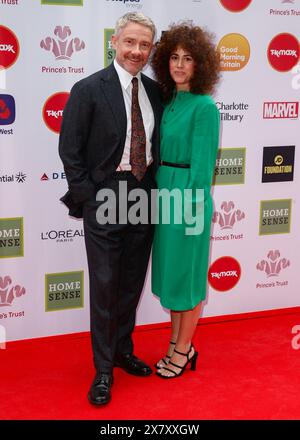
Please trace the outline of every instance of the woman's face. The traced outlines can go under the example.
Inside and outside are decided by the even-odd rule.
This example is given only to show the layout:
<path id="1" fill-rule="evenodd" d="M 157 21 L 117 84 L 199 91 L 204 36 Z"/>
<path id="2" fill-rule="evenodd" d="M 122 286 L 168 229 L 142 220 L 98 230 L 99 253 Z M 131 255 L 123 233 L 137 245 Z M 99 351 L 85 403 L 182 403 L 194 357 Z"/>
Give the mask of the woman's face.
<path id="1" fill-rule="evenodd" d="M 188 91 L 190 88 L 190 81 L 193 76 L 195 63 L 194 60 L 189 52 L 179 46 L 172 52 L 169 61 L 169 66 L 170 74 L 176 85 L 176 90 L 181 90 Z"/>

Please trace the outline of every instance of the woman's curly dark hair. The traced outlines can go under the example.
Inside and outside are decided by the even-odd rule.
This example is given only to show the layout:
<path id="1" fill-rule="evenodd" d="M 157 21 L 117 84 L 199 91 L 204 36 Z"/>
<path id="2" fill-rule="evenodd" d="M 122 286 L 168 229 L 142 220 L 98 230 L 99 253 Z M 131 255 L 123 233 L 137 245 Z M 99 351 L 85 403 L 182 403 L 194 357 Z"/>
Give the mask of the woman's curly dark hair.
<path id="1" fill-rule="evenodd" d="M 175 86 L 175 83 L 171 77 L 169 71 L 169 60 L 172 53 L 178 46 L 190 53 L 195 62 L 195 67 L 193 76 L 190 82 L 190 92 L 197 94 L 208 94 L 212 93 L 219 79 L 220 73 L 220 58 L 212 41 L 213 37 L 210 33 L 204 30 L 188 21 L 177 24 L 172 24 L 168 30 L 163 32 L 160 41 L 156 43 L 153 55 L 151 61 L 151 66 L 162 91 L 163 97 L 167 102 L 172 98 Z"/>

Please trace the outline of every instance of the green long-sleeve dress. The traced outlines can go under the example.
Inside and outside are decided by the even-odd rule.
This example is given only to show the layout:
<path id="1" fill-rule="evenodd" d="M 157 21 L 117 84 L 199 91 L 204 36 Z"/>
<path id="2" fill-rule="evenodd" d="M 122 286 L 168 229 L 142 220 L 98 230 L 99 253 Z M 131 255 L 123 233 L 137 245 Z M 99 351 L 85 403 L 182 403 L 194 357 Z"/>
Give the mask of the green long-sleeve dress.
<path id="1" fill-rule="evenodd" d="M 219 137 L 219 112 L 212 98 L 207 95 L 196 95 L 189 92 L 179 91 L 165 108 L 161 126 L 161 161 L 178 164 L 189 164 L 191 168 L 183 168 L 161 165 L 156 176 L 159 196 L 164 189 L 171 191 L 177 188 L 182 196 L 182 204 L 174 202 L 174 198 L 170 197 L 171 205 L 170 221 L 163 217 L 163 206 L 162 197 L 157 197 L 157 215 L 152 255 L 152 290 L 155 295 L 159 296 L 162 306 L 174 311 L 190 310 L 206 297 L 211 221 L 213 210 L 213 204 L 210 191 L 217 154 Z M 197 216 L 198 223 L 194 221 L 195 229 L 192 228 L 191 218 L 187 216 L 191 208 L 193 216 Z M 192 190 L 192 195 L 186 192 L 187 189 Z M 204 190 L 196 193 L 196 189 Z M 181 208 L 181 216 L 177 213 Z M 201 229 L 201 217 L 203 221 Z"/>

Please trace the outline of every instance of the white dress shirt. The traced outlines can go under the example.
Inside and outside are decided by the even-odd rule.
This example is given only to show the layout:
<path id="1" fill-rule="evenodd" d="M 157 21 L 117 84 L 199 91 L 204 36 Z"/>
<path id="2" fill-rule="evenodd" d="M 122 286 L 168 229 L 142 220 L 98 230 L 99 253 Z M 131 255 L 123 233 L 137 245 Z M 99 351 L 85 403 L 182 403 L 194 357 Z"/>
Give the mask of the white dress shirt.
<path id="1" fill-rule="evenodd" d="M 114 66 L 118 74 L 122 89 L 125 105 L 127 117 L 127 126 L 126 139 L 122 158 L 117 170 L 131 170 L 130 161 L 131 130 L 131 122 L 132 80 L 133 76 L 124 69 L 114 59 Z M 152 107 L 144 87 L 141 80 L 140 71 L 136 76 L 138 80 L 138 99 L 142 114 L 146 137 L 146 162 L 148 167 L 153 160 L 151 150 L 152 148 L 151 140 L 154 127 L 154 116 Z"/>

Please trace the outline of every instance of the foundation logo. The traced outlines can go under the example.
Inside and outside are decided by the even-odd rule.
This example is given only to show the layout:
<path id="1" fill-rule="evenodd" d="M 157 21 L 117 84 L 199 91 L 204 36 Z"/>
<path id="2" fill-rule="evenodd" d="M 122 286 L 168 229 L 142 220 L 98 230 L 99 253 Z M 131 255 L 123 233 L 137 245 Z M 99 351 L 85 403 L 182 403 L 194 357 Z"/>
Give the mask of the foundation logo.
<path id="1" fill-rule="evenodd" d="M 283 270 L 290 266 L 290 262 L 288 259 L 284 258 L 280 258 L 280 251 L 278 250 L 270 250 L 267 255 L 267 259 L 264 259 L 259 262 L 256 266 L 257 270 L 259 270 L 265 273 L 267 278 L 272 277 L 278 277 L 282 270 Z"/>
<path id="2" fill-rule="evenodd" d="M 70 38 L 72 32 L 69 26 L 55 26 L 54 32 L 55 38 L 49 36 L 40 42 L 40 47 L 48 51 L 52 52 L 56 60 L 71 60 L 74 51 L 79 52 L 85 48 L 85 43 L 77 37 L 73 38 Z"/>
<path id="3" fill-rule="evenodd" d="M 16 114 L 15 107 L 15 101 L 13 96 L 12 95 L 4 94 L 0 94 L 0 125 L 9 125 L 13 123 L 14 123 Z"/>
<path id="4" fill-rule="evenodd" d="M 252 0 L 220 0 L 221 3 L 224 8 L 232 12 L 238 12 L 242 11 L 247 8 L 250 4 Z"/>
<path id="5" fill-rule="evenodd" d="M 115 51 L 112 46 L 111 38 L 114 33 L 115 30 L 111 28 L 107 28 L 105 29 L 104 30 L 104 67 L 106 67 L 110 65 L 113 61 L 115 56 Z"/>
<path id="6" fill-rule="evenodd" d="M 283 199 L 281 200 L 269 200 L 261 201 L 260 212 L 260 218 L 259 235 L 270 235 L 275 234 L 290 233 L 291 219 L 291 199 Z"/>
<path id="7" fill-rule="evenodd" d="M 18 40 L 15 34 L 8 28 L 0 24 L 0 66 L 7 68 L 11 67 L 16 61 L 19 55 L 20 48 Z"/>
<path id="8" fill-rule="evenodd" d="M 61 124 L 62 120 L 63 110 L 66 104 L 69 97 L 69 92 L 59 92 L 49 97 L 45 103 L 43 109 L 43 113 L 42 111 L 44 121 L 48 128 L 56 133 L 60 133 Z"/>
<path id="9" fill-rule="evenodd" d="M 264 147 L 263 152 L 262 179 L 262 183 L 270 182 L 293 181 L 294 170 L 294 166 L 295 146 L 272 146 L 268 147 Z"/>
<path id="10" fill-rule="evenodd" d="M 44 5 L 53 5 L 60 6 L 58 5 L 65 6 L 63 5 L 72 6 L 83 6 L 83 0 L 41 0 L 41 4 Z"/>
<path id="11" fill-rule="evenodd" d="M 0 258 L 24 257 L 23 222 L 23 218 L 19 217 L 20 218 L 12 218 L 0 219 Z"/>
<path id="12" fill-rule="evenodd" d="M 296 37 L 291 34 L 287 33 L 281 33 L 274 37 L 270 43 L 268 47 L 267 53 L 269 62 L 272 67 L 276 70 L 280 72 L 285 72 L 289 71 L 298 63 L 299 59 L 299 43 Z"/>
<path id="13" fill-rule="evenodd" d="M 216 161 L 216 165 L 214 174 L 213 185 L 222 185 L 243 184 L 245 179 L 245 164 L 246 148 L 221 148 L 218 152 L 218 156 Z"/>
<path id="14" fill-rule="evenodd" d="M 221 230 L 232 230 L 235 224 L 245 218 L 245 213 L 239 209 L 235 209 L 235 205 L 233 201 L 223 201 L 221 205 L 221 212 L 215 211 L 212 219 L 213 223 L 218 224 Z"/>
<path id="15" fill-rule="evenodd" d="M 220 55 L 220 65 L 222 71 L 238 71 L 244 68 L 247 64 L 250 58 L 250 45 L 247 39 L 243 35 L 235 33 L 231 33 L 224 36 L 220 41 L 218 45 L 217 49 Z"/>
<path id="16" fill-rule="evenodd" d="M 230 290 L 236 286 L 240 279 L 241 275 L 241 268 L 239 262 L 235 258 L 228 256 L 223 256 L 215 261 L 209 268 L 208 279 L 210 286 L 214 289 L 218 291 L 223 292 Z"/>
<path id="17" fill-rule="evenodd" d="M 25 295 L 26 291 L 26 289 L 20 285 L 16 284 L 16 285 L 12 284 L 12 280 L 10 276 L 5 276 L 4 278 L 0 277 L 0 307 L 3 307 L 12 306 L 13 303 L 15 299 Z"/>
<path id="18" fill-rule="evenodd" d="M 83 308 L 84 298 L 84 275 L 83 271 L 78 271 L 76 272 L 45 274 L 45 312 L 77 308 Z"/>
<path id="19" fill-rule="evenodd" d="M 263 119 L 297 119 L 299 114 L 299 102 L 265 102 L 263 106 Z"/>

